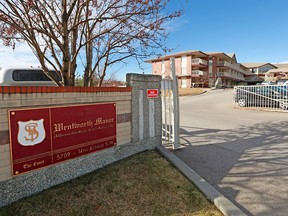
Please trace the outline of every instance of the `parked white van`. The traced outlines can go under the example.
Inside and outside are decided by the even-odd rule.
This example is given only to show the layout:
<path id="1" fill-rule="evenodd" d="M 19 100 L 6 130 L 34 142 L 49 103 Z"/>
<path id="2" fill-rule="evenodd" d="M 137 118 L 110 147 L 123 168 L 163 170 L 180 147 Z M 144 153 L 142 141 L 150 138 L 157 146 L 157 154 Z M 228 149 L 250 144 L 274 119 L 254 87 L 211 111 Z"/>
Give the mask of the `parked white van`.
<path id="1" fill-rule="evenodd" d="M 54 82 L 50 80 L 50 78 L 46 76 L 42 69 L 38 68 L 0 68 L 0 86 L 57 86 Z"/>

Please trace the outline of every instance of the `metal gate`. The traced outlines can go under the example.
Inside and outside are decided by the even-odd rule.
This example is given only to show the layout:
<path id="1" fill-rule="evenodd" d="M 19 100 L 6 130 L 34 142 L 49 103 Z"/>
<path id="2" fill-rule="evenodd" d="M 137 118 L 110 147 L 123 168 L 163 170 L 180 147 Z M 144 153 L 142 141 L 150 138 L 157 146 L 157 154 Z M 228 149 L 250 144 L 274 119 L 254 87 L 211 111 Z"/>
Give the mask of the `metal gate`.
<path id="1" fill-rule="evenodd" d="M 171 65 L 172 79 L 162 79 L 161 86 L 162 111 L 162 136 L 163 144 L 166 145 L 172 145 L 173 149 L 177 149 L 180 147 L 179 128 L 180 128 L 179 123 L 180 125 L 179 118 L 179 100 L 178 87 L 178 83 L 177 79 L 175 75 L 175 62 L 173 58 L 171 60 Z"/>
<path id="2" fill-rule="evenodd" d="M 288 112 L 288 85 L 257 85 L 255 86 L 240 86 L 234 87 L 234 108 L 238 108 L 243 107 L 247 108 L 260 110 L 275 111 Z"/>

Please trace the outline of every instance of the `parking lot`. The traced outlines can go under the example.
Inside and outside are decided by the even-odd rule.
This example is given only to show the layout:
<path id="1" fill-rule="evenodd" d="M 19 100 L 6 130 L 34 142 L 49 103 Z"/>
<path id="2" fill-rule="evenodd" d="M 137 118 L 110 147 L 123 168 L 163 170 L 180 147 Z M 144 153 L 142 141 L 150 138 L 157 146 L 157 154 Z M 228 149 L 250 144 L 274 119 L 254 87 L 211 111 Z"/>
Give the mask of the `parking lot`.
<path id="1" fill-rule="evenodd" d="M 249 215 L 275 215 L 287 215 L 288 208 L 288 130 L 287 113 L 259 111 L 248 109 L 237 109 L 233 108 L 233 96 L 234 92 L 231 88 L 226 90 L 213 90 L 201 95 L 195 96 L 186 96 L 180 98 L 180 128 L 182 149 L 173 152 L 219 191 Z"/>

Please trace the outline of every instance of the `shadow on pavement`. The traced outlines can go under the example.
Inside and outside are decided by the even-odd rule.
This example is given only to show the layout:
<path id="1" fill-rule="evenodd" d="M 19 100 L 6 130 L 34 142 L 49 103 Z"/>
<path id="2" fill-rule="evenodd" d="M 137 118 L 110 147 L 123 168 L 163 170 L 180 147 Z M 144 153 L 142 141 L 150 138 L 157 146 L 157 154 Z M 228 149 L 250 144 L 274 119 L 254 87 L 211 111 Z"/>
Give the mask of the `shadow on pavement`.
<path id="1" fill-rule="evenodd" d="M 230 130 L 218 130 L 206 128 L 187 127 L 183 126 L 180 131 L 181 135 L 181 143 L 183 149 L 172 152 L 181 159 L 207 181 L 248 215 L 262 215 L 282 215 L 287 210 L 288 196 L 288 137 L 287 133 L 288 123 L 286 120 L 279 123 L 257 124 L 249 127 L 242 125 L 236 129 Z M 249 206 L 248 210 L 242 206 Z"/>

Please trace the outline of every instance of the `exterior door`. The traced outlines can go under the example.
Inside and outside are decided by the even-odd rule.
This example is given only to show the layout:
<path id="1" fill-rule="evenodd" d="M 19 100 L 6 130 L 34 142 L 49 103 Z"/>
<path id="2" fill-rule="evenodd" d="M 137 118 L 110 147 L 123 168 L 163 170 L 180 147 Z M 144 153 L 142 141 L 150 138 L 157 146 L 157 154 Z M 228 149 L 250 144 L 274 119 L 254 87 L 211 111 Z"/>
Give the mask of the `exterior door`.
<path id="1" fill-rule="evenodd" d="M 181 88 L 187 88 L 187 80 L 185 79 L 181 79 Z"/>

